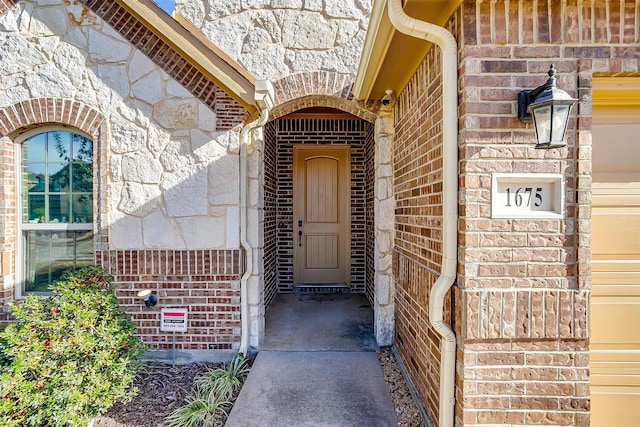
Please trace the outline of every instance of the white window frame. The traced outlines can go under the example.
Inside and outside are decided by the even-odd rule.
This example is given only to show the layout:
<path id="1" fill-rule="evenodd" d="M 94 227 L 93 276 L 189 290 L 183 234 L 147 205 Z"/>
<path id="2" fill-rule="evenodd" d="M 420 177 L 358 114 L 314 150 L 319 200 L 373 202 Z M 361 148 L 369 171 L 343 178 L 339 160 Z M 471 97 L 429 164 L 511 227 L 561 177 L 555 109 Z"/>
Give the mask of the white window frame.
<path id="1" fill-rule="evenodd" d="M 23 284 L 26 275 L 25 270 L 24 249 L 24 231 L 40 230 L 55 231 L 94 231 L 94 255 L 95 253 L 95 227 L 96 213 L 94 208 L 93 217 L 93 222 L 89 223 L 61 223 L 55 224 L 49 223 L 45 224 L 35 223 L 23 223 L 23 207 L 22 168 L 22 155 L 24 143 L 31 137 L 44 133 L 60 131 L 58 132 L 74 133 L 90 139 L 93 144 L 93 156 L 92 171 L 94 183 L 92 198 L 95 202 L 96 193 L 95 182 L 96 154 L 95 142 L 92 136 L 80 130 L 59 125 L 49 125 L 35 128 L 22 134 L 14 140 L 15 148 L 14 152 L 15 158 L 14 162 L 16 209 L 16 255 L 14 258 L 16 277 L 15 288 L 15 293 L 16 299 L 24 298 L 33 293 L 23 292 Z M 46 295 L 46 293 L 41 293 L 37 292 L 36 295 Z"/>

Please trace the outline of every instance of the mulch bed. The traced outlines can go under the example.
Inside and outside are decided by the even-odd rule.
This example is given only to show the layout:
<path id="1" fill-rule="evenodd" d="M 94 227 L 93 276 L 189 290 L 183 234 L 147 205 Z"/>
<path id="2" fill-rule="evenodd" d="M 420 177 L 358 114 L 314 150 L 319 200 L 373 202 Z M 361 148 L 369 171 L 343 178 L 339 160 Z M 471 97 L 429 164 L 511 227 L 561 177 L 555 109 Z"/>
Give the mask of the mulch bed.
<path id="1" fill-rule="evenodd" d="M 147 362 L 136 379 L 135 384 L 139 391 L 136 397 L 130 402 L 126 404 L 116 404 L 106 413 L 95 420 L 93 427 L 159 427 L 163 426 L 164 419 L 175 409 L 182 405 L 186 396 L 191 390 L 191 383 L 197 376 L 219 365 L 203 363 L 196 363 L 172 366 L 168 364 L 157 362 Z M 413 398 L 391 351 L 387 349 L 378 350 L 378 356 L 398 417 L 398 427 L 425 427 Z M 227 418 L 226 414 L 220 413 L 215 426 L 224 426 Z"/>
<path id="2" fill-rule="evenodd" d="M 182 365 L 173 365 L 157 362 L 147 362 L 134 382 L 139 391 L 132 401 L 126 404 L 116 404 L 105 414 L 97 418 L 92 427 L 162 427 L 164 419 L 175 409 L 182 405 L 186 396 L 190 393 L 193 379 L 218 365 L 209 363 L 194 363 Z M 226 414 L 220 414 L 220 423 L 215 425 L 223 426 L 226 419 Z"/>

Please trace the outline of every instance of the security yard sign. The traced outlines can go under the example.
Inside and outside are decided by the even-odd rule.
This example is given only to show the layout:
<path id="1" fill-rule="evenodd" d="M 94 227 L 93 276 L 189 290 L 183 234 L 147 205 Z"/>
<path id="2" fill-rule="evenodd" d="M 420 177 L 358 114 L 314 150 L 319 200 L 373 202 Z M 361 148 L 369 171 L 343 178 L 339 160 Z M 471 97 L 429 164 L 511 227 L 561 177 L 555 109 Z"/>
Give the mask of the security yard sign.
<path id="1" fill-rule="evenodd" d="M 187 314 L 188 310 L 184 308 L 161 308 L 161 321 L 160 330 L 166 332 L 187 332 Z"/>

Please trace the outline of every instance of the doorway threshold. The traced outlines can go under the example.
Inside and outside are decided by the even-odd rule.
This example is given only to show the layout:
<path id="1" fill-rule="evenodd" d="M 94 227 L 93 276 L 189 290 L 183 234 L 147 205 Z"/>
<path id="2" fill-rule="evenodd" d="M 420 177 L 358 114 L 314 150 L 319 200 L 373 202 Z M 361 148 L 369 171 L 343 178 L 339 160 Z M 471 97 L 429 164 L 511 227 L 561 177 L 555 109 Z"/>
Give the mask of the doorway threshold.
<path id="1" fill-rule="evenodd" d="M 298 294 L 307 293 L 346 293 L 350 292 L 350 286 L 344 283 L 299 283 L 294 286 L 294 293 Z"/>

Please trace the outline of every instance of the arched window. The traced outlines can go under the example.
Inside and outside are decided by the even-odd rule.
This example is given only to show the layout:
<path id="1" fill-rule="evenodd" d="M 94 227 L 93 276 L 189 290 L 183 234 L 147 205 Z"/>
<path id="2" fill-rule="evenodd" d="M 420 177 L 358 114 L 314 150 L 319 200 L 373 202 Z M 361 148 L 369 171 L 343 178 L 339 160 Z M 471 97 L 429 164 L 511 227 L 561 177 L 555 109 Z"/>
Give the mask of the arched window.
<path id="1" fill-rule="evenodd" d="M 21 220 L 19 224 L 21 264 L 20 269 L 21 294 L 48 292 L 50 284 L 60 277 L 65 271 L 93 263 L 94 250 L 93 227 L 93 143 L 91 139 L 80 134 L 62 130 L 52 130 L 38 133 L 25 139 L 19 152 L 20 180 L 18 191 L 20 204 Z"/>

